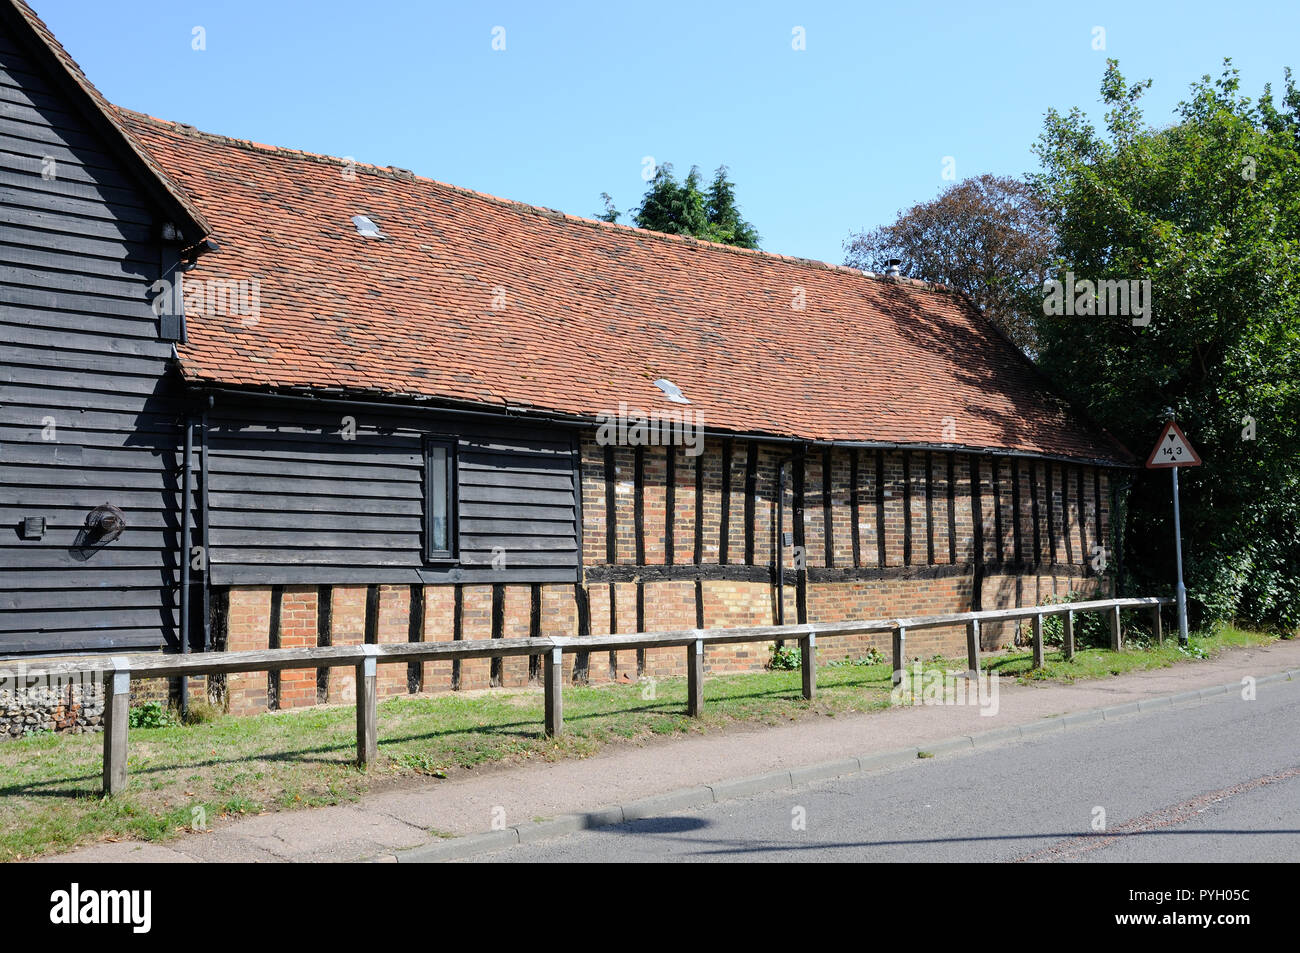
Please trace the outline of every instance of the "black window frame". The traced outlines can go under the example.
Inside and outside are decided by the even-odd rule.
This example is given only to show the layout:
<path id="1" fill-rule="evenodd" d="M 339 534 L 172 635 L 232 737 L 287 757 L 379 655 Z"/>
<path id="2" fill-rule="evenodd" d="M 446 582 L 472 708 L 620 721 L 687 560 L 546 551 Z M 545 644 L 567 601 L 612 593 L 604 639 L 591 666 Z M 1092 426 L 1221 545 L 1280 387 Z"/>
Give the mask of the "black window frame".
<path id="1" fill-rule="evenodd" d="M 429 435 L 424 438 L 423 452 L 424 462 L 424 486 L 423 501 L 424 547 L 425 561 L 433 563 L 458 562 L 458 522 L 457 439 L 449 436 Z M 434 509 L 433 502 L 434 482 L 432 478 L 434 464 L 432 451 L 438 448 L 445 449 L 447 525 L 447 549 L 433 549 L 433 523 Z"/>

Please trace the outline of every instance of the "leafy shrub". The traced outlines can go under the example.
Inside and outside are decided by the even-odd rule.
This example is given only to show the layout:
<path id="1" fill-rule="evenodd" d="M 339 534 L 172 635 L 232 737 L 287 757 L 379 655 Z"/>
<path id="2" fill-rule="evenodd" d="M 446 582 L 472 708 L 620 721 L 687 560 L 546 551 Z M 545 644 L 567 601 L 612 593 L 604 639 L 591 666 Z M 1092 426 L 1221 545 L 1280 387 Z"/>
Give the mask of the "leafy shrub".
<path id="1" fill-rule="evenodd" d="M 131 729 L 169 727 L 175 724 L 175 718 L 172 712 L 158 701 L 150 701 L 141 706 L 135 707 L 130 710 L 128 722 Z"/>
<path id="2" fill-rule="evenodd" d="M 1074 633 L 1076 650 L 1110 647 L 1110 634 L 1109 623 L 1104 613 L 1100 612 L 1075 613 L 1074 620 Z M 1059 647 L 1064 645 L 1065 615 L 1052 615 L 1043 618 L 1043 645 Z M 1073 591 L 1060 598 L 1049 598 L 1044 604 L 1057 604 L 1082 601 L 1090 598 Z"/>
<path id="3" fill-rule="evenodd" d="M 886 658 L 883 652 L 875 648 L 871 648 L 866 654 L 855 659 L 844 659 L 828 663 L 828 667 L 867 666 L 882 664 L 886 663 Z"/>
<path id="4" fill-rule="evenodd" d="M 770 670 L 793 670 L 800 669 L 802 662 L 800 648 L 777 647 L 774 643 L 770 648 L 770 657 L 766 667 Z"/>

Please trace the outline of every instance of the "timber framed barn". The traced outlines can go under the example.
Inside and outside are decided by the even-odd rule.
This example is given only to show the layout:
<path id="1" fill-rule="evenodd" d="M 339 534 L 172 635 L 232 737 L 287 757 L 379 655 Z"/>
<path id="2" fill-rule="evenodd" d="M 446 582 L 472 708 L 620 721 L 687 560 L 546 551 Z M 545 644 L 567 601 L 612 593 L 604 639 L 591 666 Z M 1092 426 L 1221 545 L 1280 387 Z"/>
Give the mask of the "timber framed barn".
<path id="1" fill-rule="evenodd" d="M 1116 441 L 1070 410 L 966 298 L 939 286 L 586 220 L 446 185 L 405 172 L 212 135 L 109 105 L 22 0 L 0 0 L 0 514 L 0 657 L 151 650 L 209 651 L 371 642 L 566 635 L 896 616 L 1023 604 L 1112 586 L 1104 561 L 1115 504 L 1135 459 Z M 350 671 L 235 674 L 206 687 L 235 713 L 351 700 Z M 380 668 L 381 694 L 527 684 L 537 662 L 515 658 Z M 568 655 L 566 677 L 594 682 L 682 673 L 680 651 Z M 710 646 L 705 666 L 716 673 L 761 667 L 765 647 Z M 963 631 L 930 629 L 908 642 L 916 654 L 961 653 Z M 674 446 L 637 438 L 638 419 L 673 421 Z M 818 646 L 828 656 L 863 654 L 873 643 L 866 637 Z"/>

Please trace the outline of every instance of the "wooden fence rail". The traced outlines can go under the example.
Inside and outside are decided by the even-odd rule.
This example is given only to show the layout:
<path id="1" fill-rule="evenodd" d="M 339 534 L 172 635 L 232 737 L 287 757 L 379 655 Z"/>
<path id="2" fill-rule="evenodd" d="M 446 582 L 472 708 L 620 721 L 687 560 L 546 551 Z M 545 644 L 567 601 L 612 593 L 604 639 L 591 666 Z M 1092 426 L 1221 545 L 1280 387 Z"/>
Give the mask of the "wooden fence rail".
<path id="1" fill-rule="evenodd" d="M 688 713 L 697 717 L 703 712 L 704 649 L 706 645 L 792 640 L 801 645 L 802 697 L 812 700 L 816 689 L 815 640 L 876 632 L 893 633 L 893 683 L 898 684 L 905 668 L 907 632 L 920 629 L 963 624 L 967 627 L 968 666 L 973 675 L 980 671 L 980 628 L 982 623 L 1032 620 L 1033 664 L 1038 668 L 1043 662 L 1042 621 L 1046 616 L 1064 615 L 1064 655 L 1074 656 L 1074 614 L 1098 610 L 1109 614 L 1111 647 L 1118 651 L 1123 645 L 1120 611 L 1142 609 L 1150 611 L 1157 641 L 1162 639 L 1160 607 L 1173 601 L 1167 598 L 1124 598 L 894 619 L 778 625 L 722 629 L 695 629 L 629 634 L 477 640 L 454 642 L 373 644 L 179 655 L 108 656 L 88 659 L 29 659 L 22 662 L 28 673 L 53 678 L 99 673 L 103 676 L 105 694 L 104 715 L 103 792 L 115 795 L 126 787 L 130 680 L 304 668 L 354 667 L 356 675 L 357 762 L 364 767 L 377 757 L 377 664 L 533 655 L 543 657 L 545 732 L 551 736 L 563 731 L 562 656 L 566 652 L 683 647 L 687 649 Z"/>

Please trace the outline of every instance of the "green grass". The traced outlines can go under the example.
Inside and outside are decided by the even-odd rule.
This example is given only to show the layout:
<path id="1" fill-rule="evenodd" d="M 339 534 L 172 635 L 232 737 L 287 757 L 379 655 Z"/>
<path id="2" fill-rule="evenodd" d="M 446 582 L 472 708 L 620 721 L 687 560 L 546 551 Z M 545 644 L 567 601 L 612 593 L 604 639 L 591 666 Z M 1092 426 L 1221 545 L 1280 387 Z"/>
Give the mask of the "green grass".
<path id="1" fill-rule="evenodd" d="M 1120 653 L 1098 648 L 1079 648 L 1074 659 L 1066 662 L 1060 649 L 1045 652 L 1043 668 L 1032 670 L 1032 652 L 1018 652 L 988 658 L 987 669 L 1004 677 L 1016 677 L 1020 682 L 1054 681 L 1071 682 L 1080 679 L 1098 678 L 1166 667 L 1178 662 L 1211 658 L 1228 648 L 1267 644 L 1276 640 L 1276 636 L 1221 625 L 1211 633 L 1191 634 L 1187 650 L 1180 648 L 1175 634 L 1157 645 L 1139 630 L 1126 631 L 1126 650 Z"/>
<path id="2" fill-rule="evenodd" d="M 804 702 L 798 670 L 714 677 L 707 680 L 705 714 L 697 720 L 685 716 L 685 679 L 657 680 L 653 698 L 643 698 L 644 684 L 565 688 L 565 733 L 557 739 L 543 736 L 542 694 L 536 689 L 396 698 L 380 705 L 380 761 L 364 772 L 355 767 L 355 719 L 352 707 L 332 707 L 246 717 L 222 716 L 196 724 L 134 729 L 130 732 L 127 792 L 111 799 L 100 798 L 102 735 L 41 735 L 0 743 L 0 860 L 25 859 L 95 841 L 121 839 L 164 840 L 203 822 L 210 827 L 230 817 L 356 800 L 361 794 L 420 778 L 441 778 L 502 764 L 586 757 L 611 744 L 644 744 L 657 738 L 718 731 L 738 723 L 774 725 L 794 719 L 874 710 L 889 707 L 890 666 L 873 657 L 819 667 L 817 699 Z M 988 658 L 988 667 L 1006 678 L 1072 680 L 1164 666 L 1186 658 L 1169 642 L 1159 649 L 1136 646 L 1118 655 L 1105 650 L 1083 649 L 1070 664 L 1049 652 L 1044 670 L 1030 672 L 1030 655 L 1018 652 Z M 1272 638 L 1231 628 L 1193 642 L 1209 656 L 1228 646 L 1263 644 Z M 965 661 L 930 660 L 924 667 L 962 669 Z"/>

